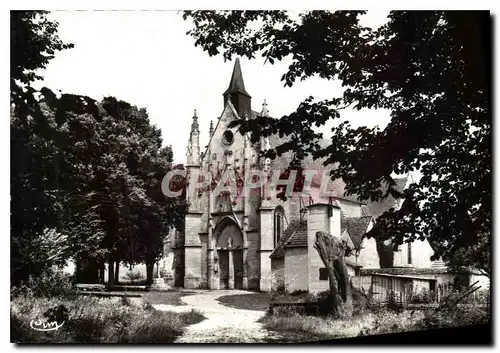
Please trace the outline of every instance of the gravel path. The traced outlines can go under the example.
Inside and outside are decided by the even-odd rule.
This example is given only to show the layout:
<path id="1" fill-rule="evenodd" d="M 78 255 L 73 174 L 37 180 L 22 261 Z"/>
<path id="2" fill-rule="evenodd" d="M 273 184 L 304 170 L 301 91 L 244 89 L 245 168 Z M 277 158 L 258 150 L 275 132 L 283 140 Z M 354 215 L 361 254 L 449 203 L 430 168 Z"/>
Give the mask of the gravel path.
<path id="1" fill-rule="evenodd" d="M 228 295 L 247 294 L 252 292 L 237 290 L 225 290 L 223 291 L 203 291 L 198 294 L 190 295 L 180 298 L 187 305 L 183 306 L 164 305 L 160 304 L 152 306 L 158 310 L 182 312 L 194 309 L 202 313 L 207 319 L 193 325 L 187 327 L 183 335 L 178 338 L 175 342 L 182 343 L 262 343 L 279 340 L 278 336 L 263 328 L 261 324 L 256 321 L 264 315 L 264 311 L 245 310 L 226 307 L 219 302 L 217 298 Z"/>

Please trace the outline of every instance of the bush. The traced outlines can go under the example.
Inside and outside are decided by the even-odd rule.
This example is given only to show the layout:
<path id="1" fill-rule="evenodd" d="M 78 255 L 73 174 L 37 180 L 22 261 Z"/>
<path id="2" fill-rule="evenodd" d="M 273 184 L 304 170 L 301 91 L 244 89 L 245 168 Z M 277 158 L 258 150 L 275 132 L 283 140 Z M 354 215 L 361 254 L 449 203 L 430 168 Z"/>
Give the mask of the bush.
<path id="1" fill-rule="evenodd" d="M 376 312 L 382 309 L 382 305 L 371 296 L 364 291 L 356 288 L 352 288 L 353 311 L 353 315 L 359 315 L 363 314 L 367 312 Z"/>
<path id="2" fill-rule="evenodd" d="M 413 304 L 426 304 L 435 303 L 437 298 L 436 296 L 436 292 L 430 291 L 423 289 L 423 290 L 417 293 L 409 293 L 407 297 L 407 302 Z"/>
<path id="3" fill-rule="evenodd" d="M 11 298 L 21 295 L 26 295 L 36 297 L 45 297 L 49 298 L 59 296 L 76 296 L 76 289 L 73 284 L 74 280 L 74 277 L 61 271 L 53 270 L 49 270 L 36 278 L 32 278 L 16 287 L 11 288 Z"/>
<path id="4" fill-rule="evenodd" d="M 284 282 L 280 282 L 277 286 L 275 292 L 281 294 L 282 294 L 286 293 L 286 287 Z"/>
<path id="5" fill-rule="evenodd" d="M 125 296 L 123 297 L 121 297 L 121 305 L 126 306 L 131 306 L 132 304 L 131 299 Z"/>
<path id="6" fill-rule="evenodd" d="M 309 315 L 323 315 L 321 316 L 329 315 L 332 311 L 332 301 L 329 290 L 317 293 L 309 295 L 311 296 L 307 300 L 308 304 L 306 308 L 306 313 Z"/>
<path id="7" fill-rule="evenodd" d="M 135 271 L 131 270 L 127 272 L 126 272 L 124 276 L 125 280 L 127 281 L 134 282 L 141 281 L 145 280 L 145 279 L 144 275 L 140 272 L 139 271 L 133 272 Z"/>
<path id="8" fill-rule="evenodd" d="M 169 343 L 174 341 L 182 332 L 185 326 L 199 322 L 205 318 L 196 311 L 184 313 L 166 312 L 151 310 L 151 306 L 138 305 L 131 302 L 127 305 L 120 305 L 120 298 L 106 298 L 80 297 L 76 300 L 56 298 L 38 298 L 31 296 L 19 296 L 11 304 L 11 341 L 18 343 Z M 52 319 L 56 318 L 59 324 L 64 320 L 64 324 L 60 330 L 47 332 L 33 331 L 29 325 L 31 320 L 40 318 Z"/>
<path id="9" fill-rule="evenodd" d="M 423 313 L 423 318 L 415 325 L 420 329 L 428 329 L 444 327 L 462 326 L 480 324 L 487 324 L 490 320 L 490 314 L 486 309 L 470 306 L 472 307 L 456 307 L 439 310 L 425 310 Z"/>
<path id="10" fill-rule="evenodd" d="M 329 291 L 325 291 L 317 293 L 310 293 L 303 291 L 295 291 L 294 293 L 282 294 L 276 292 L 272 293 L 271 301 L 279 303 L 305 303 L 305 306 L 289 306 L 275 307 L 276 313 L 282 315 L 304 314 L 308 315 L 327 316 L 331 314 L 332 305 L 332 301 L 330 297 Z M 352 287 L 353 313 L 355 315 L 359 315 L 367 311 L 374 312 L 382 308 L 381 304 L 374 300 L 373 297 L 358 289 Z"/>

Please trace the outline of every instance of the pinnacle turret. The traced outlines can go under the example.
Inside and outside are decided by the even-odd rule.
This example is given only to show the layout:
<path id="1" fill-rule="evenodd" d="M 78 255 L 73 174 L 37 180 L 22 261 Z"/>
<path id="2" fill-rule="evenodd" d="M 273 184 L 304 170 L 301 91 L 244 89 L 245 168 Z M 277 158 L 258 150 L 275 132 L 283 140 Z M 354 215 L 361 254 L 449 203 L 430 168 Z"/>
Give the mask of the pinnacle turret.
<path id="1" fill-rule="evenodd" d="M 213 123 L 212 119 L 210 122 L 209 133 L 209 140 L 212 136 L 214 131 Z"/>
<path id="2" fill-rule="evenodd" d="M 200 157 L 199 134 L 199 127 L 197 113 L 194 109 L 194 115 L 192 119 L 191 129 L 189 138 L 188 143 L 186 158 L 187 165 L 198 165 L 200 162 Z"/>
<path id="3" fill-rule="evenodd" d="M 262 105 L 261 116 L 263 116 L 268 117 L 269 115 L 268 105 L 265 99 L 264 100 L 264 101 Z"/>

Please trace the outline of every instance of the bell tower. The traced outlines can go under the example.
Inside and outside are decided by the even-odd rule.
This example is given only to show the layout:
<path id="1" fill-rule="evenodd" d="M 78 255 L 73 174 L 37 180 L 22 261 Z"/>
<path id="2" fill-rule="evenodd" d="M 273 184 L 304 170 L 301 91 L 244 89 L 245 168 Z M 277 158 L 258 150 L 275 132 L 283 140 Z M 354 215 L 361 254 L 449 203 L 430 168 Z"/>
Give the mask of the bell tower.
<path id="1" fill-rule="evenodd" d="M 239 58 L 237 58 L 235 62 L 229 86 L 227 90 L 223 93 L 224 101 L 224 107 L 228 100 L 230 100 L 237 112 L 240 118 L 243 118 L 246 113 L 250 114 L 251 110 L 251 96 L 246 92 L 243 79 Z"/>

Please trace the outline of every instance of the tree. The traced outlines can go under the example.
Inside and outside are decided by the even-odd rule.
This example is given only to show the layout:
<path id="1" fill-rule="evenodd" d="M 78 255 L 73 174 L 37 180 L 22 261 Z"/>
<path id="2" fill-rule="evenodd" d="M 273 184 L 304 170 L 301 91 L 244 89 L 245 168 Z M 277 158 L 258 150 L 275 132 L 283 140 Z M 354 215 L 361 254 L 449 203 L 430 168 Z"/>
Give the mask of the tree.
<path id="1" fill-rule="evenodd" d="M 391 11 L 384 26 L 375 30 L 361 25 L 359 20 L 365 11 L 311 11 L 302 13 L 294 20 L 286 11 L 186 11 L 183 18 L 192 20 L 193 29 L 188 32 L 199 46 L 211 56 L 220 54 L 228 61 L 235 55 L 254 58 L 259 54 L 270 63 L 288 58 L 292 63 L 282 77 L 285 86 L 292 86 L 297 79 L 303 80 L 315 75 L 330 80 L 340 80 L 344 88 L 342 95 L 321 101 L 309 97 L 293 112 L 280 118 L 261 117 L 235 122 L 241 132 L 251 132 L 251 140 L 256 143 L 260 137 L 276 133 L 289 136 L 289 140 L 268 153 L 269 158 L 291 150 L 299 160 L 310 153 L 314 158 L 327 157 L 325 164 L 336 164 L 332 177 L 345 180 L 347 195 L 357 195 L 360 200 L 380 200 L 390 195 L 404 199 L 401 210 L 390 210 L 380 217 L 368 235 L 381 240 L 391 238 L 394 245 L 427 238 L 434 247 L 435 256 L 450 262 L 456 253 L 474 251 L 463 260 L 490 273 L 489 254 L 489 239 L 491 232 L 491 184 L 490 49 L 490 16 L 488 12 L 456 11 Z M 351 127 L 348 121 L 341 123 L 332 130 L 330 147 L 321 148 L 317 141 L 324 136 L 313 129 L 341 116 L 342 109 L 388 109 L 391 121 L 385 128 Z M 418 171 L 423 175 L 403 193 L 396 191 L 393 176 Z M 387 192 L 380 191 L 385 183 Z"/>
<path id="2" fill-rule="evenodd" d="M 351 285 L 344 258 L 348 250 L 345 242 L 327 233 L 321 231 L 316 233 L 314 247 L 318 252 L 328 272 L 330 293 L 331 311 L 334 315 L 338 316 L 351 317 L 353 309 Z"/>
<path id="3" fill-rule="evenodd" d="M 43 117 L 43 109 L 36 100 L 35 91 L 29 84 L 40 78 L 36 71 L 44 68 L 57 51 L 71 48 L 73 44 L 63 44 L 57 35 L 57 23 L 47 19 L 45 11 L 12 11 L 10 23 L 11 27 L 11 56 L 10 60 L 11 78 L 11 99 L 11 165 L 11 278 L 14 283 L 22 279 L 27 279 L 29 274 L 37 274 L 57 257 L 47 253 L 42 257 L 41 249 L 53 249 L 49 246 L 36 249 L 36 243 L 46 243 L 49 239 L 42 239 L 45 229 L 54 227 L 57 220 L 58 206 L 55 202 L 54 186 L 58 181 L 58 173 L 53 167 L 57 154 L 54 148 L 52 139 L 47 140 L 43 138 L 53 133 L 53 125 Z"/>
<path id="4" fill-rule="evenodd" d="M 59 236 L 59 242 L 53 244 L 58 256 L 54 257 L 47 253 L 47 258 L 52 258 L 54 264 L 63 264 L 67 259 L 83 260 L 94 265 L 95 275 L 86 280 L 96 279 L 98 267 L 108 262 L 108 286 L 113 287 L 117 273 L 115 265 L 121 262 L 134 263 L 144 262 L 153 264 L 161 254 L 163 241 L 170 227 L 181 218 L 174 202 L 161 193 L 161 180 L 171 167 L 172 153 L 170 146 L 162 148 L 161 131 L 151 125 L 146 112 L 125 102 L 109 97 L 100 102 L 84 96 L 64 94 L 59 97 L 45 87 L 40 93 L 37 120 L 43 128 L 35 124 L 29 131 L 15 129 L 40 142 L 33 149 L 41 159 L 38 165 L 40 195 L 46 196 L 52 211 L 50 215 L 45 209 L 46 221 L 41 228 L 54 230 Z M 39 272 L 47 268 L 47 261 L 43 261 L 39 255 L 41 249 L 50 249 L 50 246 L 37 246 L 47 242 L 44 234 L 35 229 L 25 235 L 12 234 L 19 254 L 15 260 L 21 264 L 31 264 L 26 271 L 33 274 L 33 262 L 36 258 Z M 19 187 L 16 191 L 22 197 L 30 196 L 29 191 Z M 19 209 L 13 209 L 14 219 L 24 220 Z M 21 175 L 18 180 L 29 182 L 35 179 L 30 175 Z M 34 217 L 38 214 L 33 210 L 29 210 L 25 218 Z M 14 114 L 11 120 L 15 123 L 21 120 Z M 139 244 L 145 244 L 143 254 Z M 152 270 L 148 280 L 152 283 Z"/>
<path id="5" fill-rule="evenodd" d="M 108 262 L 109 284 L 112 288 L 119 271 L 113 268 L 121 262 L 154 264 L 163 250 L 163 241 L 171 225 L 177 225 L 182 217 L 182 211 L 175 202 L 161 193 L 161 180 L 171 167 L 173 157 L 171 147 L 162 147 L 161 131 L 150 123 L 146 110 L 108 96 L 100 103 L 87 96 L 68 94 L 57 95 L 46 87 L 36 92 L 29 84 L 42 77 L 38 74 L 54 56 L 56 51 L 73 47 L 61 42 L 57 35 L 57 23 L 46 19 L 47 12 L 12 12 L 11 17 L 11 152 L 11 236 L 12 242 L 11 259 L 13 283 L 39 274 L 53 265 L 62 265 L 69 259 L 84 260 L 95 265 L 96 274 L 90 278 L 97 278 L 97 269 Z M 153 282 L 151 269 L 148 281 Z"/>
<path id="6" fill-rule="evenodd" d="M 10 81 L 11 91 L 11 103 L 15 104 L 17 110 L 26 113 L 29 105 L 35 102 L 33 94 L 34 90 L 30 86 L 31 83 L 42 78 L 39 74 L 39 70 L 44 69 L 50 60 L 54 58 L 56 52 L 74 47 L 74 45 L 63 43 L 60 39 L 57 34 L 58 23 L 47 18 L 48 11 L 11 11 L 10 22 L 11 35 L 10 54 L 10 65 L 11 77 Z"/>

